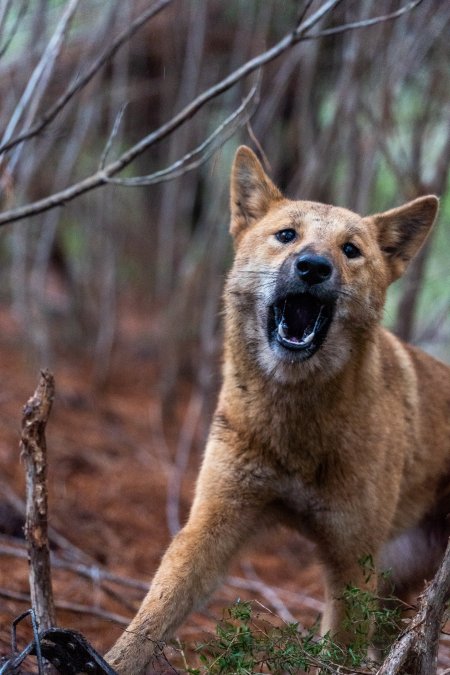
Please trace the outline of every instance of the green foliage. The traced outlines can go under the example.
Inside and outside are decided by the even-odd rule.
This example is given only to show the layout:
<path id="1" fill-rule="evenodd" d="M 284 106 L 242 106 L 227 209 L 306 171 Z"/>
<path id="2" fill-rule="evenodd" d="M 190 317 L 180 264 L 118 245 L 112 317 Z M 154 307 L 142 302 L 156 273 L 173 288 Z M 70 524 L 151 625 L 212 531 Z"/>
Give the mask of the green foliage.
<path id="1" fill-rule="evenodd" d="M 316 639 L 312 630 L 300 635 L 298 624 L 292 623 L 276 625 L 254 610 L 252 603 L 238 602 L 226 610 L 223 618 L 216 627 L 216 637 L 207 643 L 198 646 L 199 657 L 202 664 L 200 668 L 191 668 L 187 671 L 193 675 L 234 673 L 238 675 L 249 675 L 253 673 L 268 672 L 276 674 L 297 672 L 301 669 L 307 671 L 315 664 L 322 649 L 322 641 Z"/>
<path id="2" fill-rule="evenodd" d="M 389 645 L 392 636 L 398 633 L 400 628 L 400 609 L 398 603 L 390 600 L 380 604 L 380 599 L 371 592 L 350 586 L 344 592 L 344 598 L 347 610 L 347 615 L 344 627 L 354 633 L 354 640 L 349 649 L 352 665 L 361 665 L 365 659 L 368 649 L 372 644 L 369 635 L 373 635 L 378 648 L 382 649 Z"/>
<path id="3" fill-rule="evenodd" d="M 233 606 L 225 610 L 222 620 L 217 624 L 215 637 L 208 642 L 199 645 L 196 650 L 199 655 L 200 667 L 188 667 L 186 671 L 193 675 L 252 675 L 258 673 L 269 673 L 276 675 L 313 671 L 319 667 L 322 674 L 335 673 L 339 666 L 345 666 L 345 670 L 362 668 L 367 672 L 375 672 L 378 666 L 368 658 L 369 649 L 375 645 L 379 654 L 384 652 L 400 629 L 400 603 L 393 597 L 381 599 L 371 591 L 348 585 L 342 598 L 346 608 L 346 619 L 343 628 L 355 637 L 345 650 L 327 635 L 320 637 L 317 632 L 317 623 L 307 630 L 297 624 L 283 622 L 258 603 L 237 601 Z M 373 557 L 368 555 L 359 560 L 366 584 L 377 577 Z M 390 571 L 381 573 L 380 579 L 385 587 L 389 587 Z"/>
<path id="4" fill-rule="evenodd" d="M 338 666 L 343 664 L 350 669 L 364 667 L 367 672 L 375 671 L 375 664 L 368 659 L 367 653 L 371 643 L 370 635 L 372 626 L 377 637 L 377 645 L 381 640 L 386 645 L 394 631 L 398 630 L 399 612 L 397 608 L 381 608 L 377 597 L 372 593 L 348 586 L 343 597 L 348 609 L 348 626 L 355 635 L 354 642 L 345 650 L 327 636 L 321 637 L 317 636 L 317 625 L 305 630 L 296 623 L 285 623 L 258 607 L 256 603 L 240 602 L 225 610 L 222 620 L 217 624 L 215 637 L 197 647 L 200 663 L 200 667 L 188 667 L 187 672 L 193 675 L 251 675 L 257 673 L 269 673 L 276 675 L 287 673 L 311 672 L 319 666 L 322 673 L 335 673 Z M 369 575 L 370 561 L 366 560 Z"/>

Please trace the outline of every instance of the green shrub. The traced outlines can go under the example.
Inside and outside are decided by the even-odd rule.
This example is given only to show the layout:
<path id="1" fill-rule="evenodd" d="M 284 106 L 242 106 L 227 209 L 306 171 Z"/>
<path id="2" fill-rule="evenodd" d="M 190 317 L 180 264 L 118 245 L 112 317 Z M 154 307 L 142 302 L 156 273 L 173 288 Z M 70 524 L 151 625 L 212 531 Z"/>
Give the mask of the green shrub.
<path id="1" fill-rule="evenodd" d="M 328 637 L 318 637 L 316 624 L 310 629 L 302 629 L 298 623 L 286 623 L 277 618 L 257 602 L 238 602 L 225 610 L 222 620 L 217 624 L 215 637 L 196 647 L 200 663 L 200 667 L 188 667 L 186 671 L 192 675 L 250 675 L 258 673 L 269 673 L 276 675 L 310 672 L 319 665 L 322 673 L 336 673 L 339 665 L 346 665 L 342 672 L 350 673 L 354 669 L 364 668 L 365 672 L 375 672 L 376 666 L 366 655 L 371 644 L 368 627 L 376 624 L 376 635 L 391 636 L 398 623 L 398 609 L 381 609 L 378 600 L 372 593 L 348 586 L 344 596 L 349 608 L 349 619 L 353 617 L 352 629 L 355 633 L 355 642 L 346 649 L 341 648 Z"/>

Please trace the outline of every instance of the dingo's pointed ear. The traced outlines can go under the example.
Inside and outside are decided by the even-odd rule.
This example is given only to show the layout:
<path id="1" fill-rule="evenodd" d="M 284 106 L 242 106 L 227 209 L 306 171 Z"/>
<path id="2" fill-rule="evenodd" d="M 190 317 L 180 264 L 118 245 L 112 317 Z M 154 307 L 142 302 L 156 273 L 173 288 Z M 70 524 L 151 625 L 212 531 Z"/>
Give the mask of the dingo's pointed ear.
<path id="1" fill-rule="evenodd" d="M 391 281 L 395 280 L 403 274 L 409 262 L 413 258 L 425 241 L 434 222 L 438 210 L 439 202 L 438 198 L 433 195 L 418 198 L 402 206 L 371 216 L 378 230 L 378 239 L 380 247 L 387 261 L 391 274 Z"/>
<path id="2" fill-rule="evenodd" d="M 247 146 L 239 146 L 234 159 L 231 176 L 231 221 L 230 230 L 233 237 L 238 236 L 241 231 L 263 217 L 267 212 L 273 202 L 283 199 L 282 194 L 265 173 L 255 154 Z"/>

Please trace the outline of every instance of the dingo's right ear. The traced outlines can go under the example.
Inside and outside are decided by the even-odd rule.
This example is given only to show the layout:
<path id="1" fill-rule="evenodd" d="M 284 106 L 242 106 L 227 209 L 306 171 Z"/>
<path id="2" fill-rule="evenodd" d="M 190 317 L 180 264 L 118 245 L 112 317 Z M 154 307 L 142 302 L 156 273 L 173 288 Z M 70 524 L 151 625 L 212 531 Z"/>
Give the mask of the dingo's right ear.
<path id="1" fill-rule="evenodd" d="M 282 194 L 265 173 L 255 154 L 247 146 L 239 146 L 234 159 L 231 176 L 231 219 L 230 232 L 235 239 L 243 230 L 263 217 L 267 212 L 272 202 L 283 199 Z"/>

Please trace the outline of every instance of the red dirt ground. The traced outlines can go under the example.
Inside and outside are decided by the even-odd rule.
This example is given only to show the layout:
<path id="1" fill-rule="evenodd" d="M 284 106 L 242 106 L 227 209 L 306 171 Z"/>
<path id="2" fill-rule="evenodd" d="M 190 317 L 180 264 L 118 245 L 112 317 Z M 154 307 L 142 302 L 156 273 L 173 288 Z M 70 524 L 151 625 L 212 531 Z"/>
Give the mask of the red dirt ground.
<path id="1" fill-rule="evenodd" d="M 55 360 L 53 371 L 56 380 L 57 394 L 47 431 L 49 467 L 49 498 L 51 526 L 72 545 L 52 541 L 56 557 L 79 566 L 81 562 L 87 563 L 91 579 L 74 572 L 53 567 L 54 592 L 59 625 L 79 630 L 103 653 L 121 631 L 120 621 L 129 619 L 143 595 L 143 590 L 99 580 L 103 569 L 121 577 L 149 582 L 170 539 L 166 516 L 166 493 L 174 449 L 169 438 L 169 451 L 165 453 L 158 445 L 155 424 L 159 404 L 151 390 L 155 377 L 155 365 L 136 345 L 144 342 L 148 327 L 135 322 L 131 333 L 126 331 L 119 340 L 108 384 L 99 392 L 92 387 L 92 366 L 87 359 L 60 357 Z M 21 517 L 14 502 L 15 495 L 24 498 L 24 474 L 18 448 L 22 407 L 34 391 L 38 380 L 39 367 L 21 346 L 20 333 L 8 310 L 0 310 L 0 364 L 3 384 L 0 393 L 0 533 L 0 595 L 0 656 L 10 653 L 9 639 L 11 620 L 30 606 L 29 602 L 5 597 L 5 594 L 28 594 L 27 563 L 24 553 Z M 182 641 L 204 640 L 213 629 L 215 620 L 221 616 L 222 608 L 238 598 L 259 600 L 267 607 L 308 624 L 315 622 L 321 607 L 320 570 L 309 544 L 291 532 L 279 531 L 262 537 L 253 543 L 230 570 L 230 578 L 218 591 L 207 609 L 190 617 L 178 634 Z M 186 515 L 201 454 L 197 449 L 193 454 L 183 482 L 181 501 L 182 518 Z M 31 637 L 26 620 L 19 628 L 20 646 Z M 169 647 L 168 657 L 182 669 L 182 654 Z M 445 648 L 442 658 L 442 668 L 450 662 Z M 172 426 L 180 425 L 175 418 Z"/>

